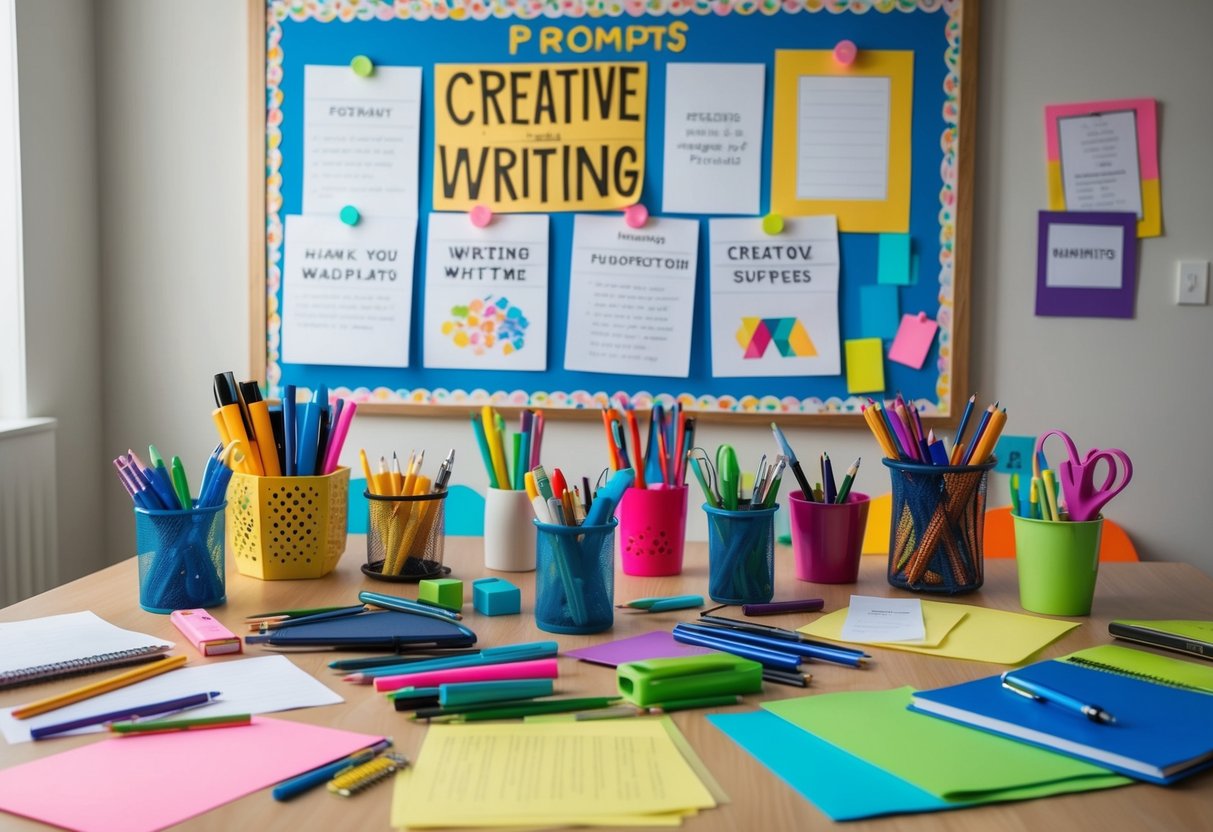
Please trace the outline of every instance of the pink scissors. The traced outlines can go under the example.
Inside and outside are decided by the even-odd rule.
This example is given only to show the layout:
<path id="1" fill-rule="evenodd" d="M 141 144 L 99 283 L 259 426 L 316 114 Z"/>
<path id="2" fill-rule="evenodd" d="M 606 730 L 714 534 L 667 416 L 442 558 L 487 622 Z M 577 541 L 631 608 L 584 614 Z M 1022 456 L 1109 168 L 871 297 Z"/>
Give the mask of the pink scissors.
<path id="1" fill-rule="evenodd" d="M 1060 483 L 1070 520 L 1078 522 L 1096 519 L 1105 505 L 1126 487 L 1132 476 L 1133 471 L 1131 461 L 1127 454 L 1119 449 L 1100 450 L 1092 448 L 1084 458 L 1080 458 L 1073 440 L 1062 430 L 1051 430 L 1038 438 L 1035 447 L 1034 465 L 1038 468 L 1039 458 L 1047 438 L 1054 435 L 1059 436 L 1066 446 L 1069 458 L 1057 464 Z M 1105 480 L 1097 487 L 1095 483 L 1095 471 L 1099 461 L 1105 461 L 1107 469 Z"/>

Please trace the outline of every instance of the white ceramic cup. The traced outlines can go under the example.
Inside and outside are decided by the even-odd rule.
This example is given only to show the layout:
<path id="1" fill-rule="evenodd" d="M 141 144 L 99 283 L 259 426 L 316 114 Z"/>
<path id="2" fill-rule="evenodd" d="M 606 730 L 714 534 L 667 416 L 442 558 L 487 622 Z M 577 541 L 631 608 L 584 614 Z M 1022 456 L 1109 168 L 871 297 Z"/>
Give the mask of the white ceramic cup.
<path id="1" fill-rule="evenodd" d="M 485 567 L 490 570 L 515 572 L 532 571 L 536 569 L 536 532 L 533 522 L 534 510 L 525 490 L 509 490 L 488 488 L 486 495 L 483 539 L 484 543 Z"/>

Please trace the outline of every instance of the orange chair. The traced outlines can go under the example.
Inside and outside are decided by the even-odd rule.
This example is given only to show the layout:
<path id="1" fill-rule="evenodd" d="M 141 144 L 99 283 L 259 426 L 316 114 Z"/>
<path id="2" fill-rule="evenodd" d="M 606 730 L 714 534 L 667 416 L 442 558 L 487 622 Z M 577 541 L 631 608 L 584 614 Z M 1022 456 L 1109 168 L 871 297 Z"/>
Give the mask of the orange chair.
<path id="1" fill-rule="evenodd" d="M 1005 506 L 988 510 L 984 519 L 983 549 L 985 558 L 1015 558 L 1015 540 L 1010 506 Z M 1135 562 L 1140 560 L 1134 545 L 1122 527 L 1105 517 L 1101 534 L 1099 557 L 1101 561 Z"/>

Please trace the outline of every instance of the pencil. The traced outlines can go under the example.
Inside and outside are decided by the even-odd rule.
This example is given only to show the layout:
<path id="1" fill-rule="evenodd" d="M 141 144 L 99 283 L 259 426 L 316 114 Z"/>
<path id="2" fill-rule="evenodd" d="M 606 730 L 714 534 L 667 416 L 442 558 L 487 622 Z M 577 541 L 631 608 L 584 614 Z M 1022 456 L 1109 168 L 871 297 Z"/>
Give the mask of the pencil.
<path id="1" fill-rule="evenodd" d="M 64 707 L 158 675 L 185 665 L 188 657 L 183 654 L 165 658 L 67 692 L 42 699 L 17 708 L 12 711 L 12 716 L 17 719 L 24 719 Z"/>

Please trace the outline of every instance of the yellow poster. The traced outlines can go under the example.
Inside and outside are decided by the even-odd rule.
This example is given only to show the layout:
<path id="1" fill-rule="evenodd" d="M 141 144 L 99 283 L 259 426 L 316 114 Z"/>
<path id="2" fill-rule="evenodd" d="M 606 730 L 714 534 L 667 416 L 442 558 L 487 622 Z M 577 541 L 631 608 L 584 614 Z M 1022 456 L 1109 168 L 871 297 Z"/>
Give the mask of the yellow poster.
<path id="1" fill-rule="evenodd" d="M 771 182 L 771 210 L 786 216 L 837 214 L 839 232 L 908 232 L 909 226 L 913 52 L 862 50 L 852 66 L 836 63 L 831 50 L 776 50 Z"/>
<path id="2" fill-rule="evenodd" d="M 598 62 L 590 63 L 435 65 L 435 124 L 433 207 L 437 211 L 466 211 L 480 203 L 497 212 L 617 210 L 639 201 L 643 184 L 647 91 L 647 64 L 643 62 Z"/>

